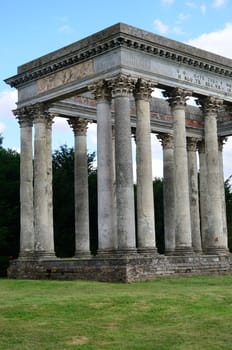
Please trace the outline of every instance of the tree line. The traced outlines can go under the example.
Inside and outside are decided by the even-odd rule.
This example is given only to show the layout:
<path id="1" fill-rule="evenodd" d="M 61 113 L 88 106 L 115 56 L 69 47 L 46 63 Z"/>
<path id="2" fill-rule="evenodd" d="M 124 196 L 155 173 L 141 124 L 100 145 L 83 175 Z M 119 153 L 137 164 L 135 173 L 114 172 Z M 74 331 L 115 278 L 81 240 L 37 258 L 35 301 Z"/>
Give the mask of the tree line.
<path id="1" fill-rule="evenodd" d="M 20 219 L 20 203 L 19 198 L 20 176 L 20 155 L 16 151 L 3 148 L 3 139 L 0 134 L 0 185 L 1 189 L 0 196 L 0 276 L 6 274 L 6 269 L 9 263 L 9 259 L 17 258 L 19 251 Z M 53 152 L 53 199 L 54 221 L 54 238 L 56 255 L 59 257 L 69 257 L 74 255 L 75 248 L 74 187 L 74 149 L 63 145 Z M 93 163 L 95 159 L 95 153 L 88 153 L 89 205 L 90 229 L 90 245 L 92 253 L 96 253 L 98 246 L 97 207 L 97 169 L 94 168 Z M 155 205 L 156 238 L 158 251 L 162 254 L 164 251 L 164 234 L 163 211 L 163 180 L 160 178 L 155 178 L 153 182 Z M 227 215 L 229 246 L 232 252 L 232 190 L 229 177 L 225 182 L 225 191 Z M 136 185 L 135 187 L 135 201 L 136 199 Z"/>

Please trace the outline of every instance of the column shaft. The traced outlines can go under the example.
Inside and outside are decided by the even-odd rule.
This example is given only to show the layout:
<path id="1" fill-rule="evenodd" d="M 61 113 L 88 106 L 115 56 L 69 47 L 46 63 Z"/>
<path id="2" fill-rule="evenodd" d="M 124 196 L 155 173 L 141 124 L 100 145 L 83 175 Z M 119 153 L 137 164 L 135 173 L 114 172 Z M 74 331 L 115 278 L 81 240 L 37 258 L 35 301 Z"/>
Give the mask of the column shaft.
<path id="1" fill-rule="evenodd" d="M 174 170 L 175 188 L 175 208 L 176 212 L 175 217 L 175 237 L 176 243 L 175 254 L 180 255 L 192 253 L 191 225 L 190 216 L 189 189 L 188 178 L 188 168 L 187 157 L 186 140 L 185 117 L 185 104 L 186 96 L 192 93 L 177 88 L 170 91 L 169 96 L 169 101 L 172 109 L 174 129 L 174 162 L 175 166 Z"/>
<path id="2" fill-rule="evenodd" d="M 75 141 L 74 176 L 75 200 L 75 246 L 76 244 L 75 252 L 75 256 L 80 258 L 84 257 L 88 257 L 90 254 L 90 245 L 89 222 L 89 209 L 88 186 L 88 168 L 87 155 L 86 136 L 88 121 L 78 117 L 79 118 L 70 118 L 68 122 L 72 126 L 74 133 Z"/>
<path id="3" fill-rule="evenodd" d="M 196 154 L 197 142 L 196 138 L 189 137 L 187 140 L 188 160 L 189 183 L 189 191 L 190 205 L 191 223 L 192 243 L 194 252 L 199 253 L 202 251 L 201 241 L 200 226 L 199 206 L 198 185 L 197 159 Z"/>
<path id="4" fill-rule="evenodd" d="M 134 205 L 133 176 L 132 169 L 132 157 L 131 136 L 130 113 L 130 94 L 132 91 L 132 83 L 128 77 L 120 75 L 119 77 L 111 81 L 112 93 L 114 98 L 115 108 L 115 148 L 116 170 L 116 187 L 117 211 L 118 249 L 126 253 L 126 252 L 135 250 L 135 228 Z"/>
<path id="5" fill-rule="evenodd" d="M 218 144 L 217 133 L 217 112 L 222 104 L 222 101 L 213 97 L 209 97 L 200 101 L 204 108 L 205 124 L 205 145 L 207 169 L 207 177 L 208 199 L 207 203 L 208 209 L 208 224 L 207 247 L 207 254 L 225 254 L 227 250 L 227 245 L 223 235 L 222 212 L 221 185 L 220 186 L 219 171 Z"/>
<path id="6" fill-rule="evenodd" d="M 152 175 L 151 141 L 150 126 L 150 105 L 149 101 L 151 92 L 152 92 L 151 83 L 139 79 L 135 87 L 134 93 L 136 105 L 136 116 L 137 120 L 136 125 L 136 153 L 137 175 L 137 227 L 138 251 L 143 252 L 152 252 L 156 251 L 155 231 L 154 212 L 153 186 Z"/>
<path id="7" fill-rule="evenodd" d="M 25 108 L 14 111 L 14 113 L 17 117 L 20 125 L 20 164 L 20 247 L 19 258 L 30 258 L 34 253 L 34 225 L 33 190 L 33 173 L 32 150 L 32 130 L 33 120 L 26 108 Z"/>
<path id="8" fill-rule="evenodd" d="M 53 237 L 51 237 L 51 232 L 49 228 L 48 203 L 48 178 L 47 173 L 48 169 L 47 156 L 47 125 L 46 114 L 42 106 L 36 105 L 33 111 L 35 115 L 34 122 L 35 127 L 34 148 L 34 205 L 35 239 L 35 250 L 38 257 L 49 258 L 54 256 L 54 248 Z"/>
<path id="9" fill-rule="evenodd" d="M 223 233 L 226 247 L 227 245 L 228 247 L 228 241 L 227 222 L 226 210 L 225 193 L 224 179 L 223 162 L 223 146 L 227 139 L 224 137 L 219 137 L 218 139 L 218 143 L 219 149 L 218 147 L 219 153 L 219 178 L 221 189 L 222 210 L 222 217 Z"/>
<path id="10" fill-rule="evenodd" d="M 206 163 L 205 148 L 205 144 L 204 140 L 203 140 L 198 143 L 199 162 L 200 168 L 200 208 L 201 228 L 201 232 L 202 248 L 205 253 L 207 246 L 208 224 L 208 210 L 207 197 L 208 199 L 207 192 L 208 192 L 207 185 L 207 170 Z"/>
<path id="11" fill-rule="evenodd" d="M 174 172 L 174 159 L 173 140 L 173 136 L 168 134 L 160 134 L 156 137 L 161 141 L 163 148 L 163 194 L 164 216 L 164 223 L 165 245 L 165 254 L 170 255 L 174 254 L 175 248 L 175 195 Z"/>
<path id="12" fill-rule="evenodd" d="M 97 115 L 97 161 L 98 169 L 97 173 L 98 191 L 98 253 L 111 253 L 117 249 L 117 241 L 114 218 L 115 217 L 113 178 L 114 174 L 113 171 L 112 131 L 111 108 L 111 92 L 105 81 L 99 81 L 94 88 L 95 97 L 97 101 L 97 105 L 96 109 Z"/>
<path id="13" fill-rule="evenodd" d="M 53 213 L 53 182 L 52 161 L 52 122 L 53 118 L 51 114 L 48 114 L 47 121 L 47 137 L 46 135 L 47 141 L 47 185 L 48 205 L 48 230 L 49 228 L 48 238 L 50 241 L 49 245 L 51 250 L 54 250 L 54 234 Z"/>

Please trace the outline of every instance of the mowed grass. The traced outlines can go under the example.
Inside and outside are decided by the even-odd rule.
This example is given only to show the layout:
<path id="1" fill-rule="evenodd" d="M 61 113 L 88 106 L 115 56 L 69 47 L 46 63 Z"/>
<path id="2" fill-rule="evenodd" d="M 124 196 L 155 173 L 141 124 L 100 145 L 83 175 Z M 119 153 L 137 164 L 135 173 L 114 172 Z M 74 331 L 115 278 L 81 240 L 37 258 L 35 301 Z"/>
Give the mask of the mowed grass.
<path id="1" fill-rule="evenodd" d="M 20 350 L 87 349 L 133 350 L 154 349 L 160 350 L 179 349 L 215 350 L 232 349 L 232 274 L 223 276 L 205 276 L 170 278 L 159 278 L 153 281 L 131 284 L 90 282 L 82 281 L 45 281 L 11 280 L 4 279 L 0 280 L 0 349 Z"/>

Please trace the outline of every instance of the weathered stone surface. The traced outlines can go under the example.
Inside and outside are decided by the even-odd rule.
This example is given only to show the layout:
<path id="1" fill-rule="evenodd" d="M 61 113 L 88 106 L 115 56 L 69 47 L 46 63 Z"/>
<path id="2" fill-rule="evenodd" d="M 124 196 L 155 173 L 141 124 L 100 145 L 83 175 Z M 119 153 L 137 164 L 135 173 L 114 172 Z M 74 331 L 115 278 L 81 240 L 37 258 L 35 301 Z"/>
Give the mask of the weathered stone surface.
<path id="1" fill-rule="evenodd" d="M 71 45 L 39 58 L 18 68 L 18 74 L 5 82 L 18 89 L 18 108 L 25 117 L 25 110 L 29 111 L 30 127 L 21 120 L 22 125 L 21 176 L 21 230 L 20 257 L 9 268 L 9 277 L 42 278 L 83 278 L 88 279 L 133 281 L 147 279 L 160 275 L 165 275 L 231 271 L 231 259 L 228 253 L 222 184 L 222 153 L 218 154 L 217 136 L 232 135 L 232 120 L 229 106 L 232 101 L 232 60 L 224 58 L 124 24 L 120 23 Z M 75 184 L 76 250 L 74 259 L 56 259 L 54 252 L 53 225 L 52 215 L 51 138 L 50 112 L 72 119 L 75 135 Z M 176 256 L 156 256 L 151 171 L 150 132 L 174 135 L 174 155 L 171 149 L 164 149 L 164 184 L 166 215 L 165 222 L 166 254 L 174 252 Z M 86 155 L 86 126 L 89 118 L 98 122 L 98 153 L 99 169 L 98 180 L 99 220 L 99 256 L 90 257 L 89 242 L 88 193 L 88 181 Z M 205 139 L 205 155 L 200 151 L 201 175 L 201 223 L 203 247 L 212 256 L 194 255 L 193 250 L 200 252 L 199 229 L 196 204 L 190 213 L 190 201 L 197 203 L 196 158 L 189 156 L 189 174 L 187 160 L 186 137 Z M 131 129 L 136 127 L 137 118 L 137 175 L 138 231 L 135 230 L 134 195 L 132 170 Z M 156 87 L 165 91 L 169 101 L 152 98 L 150 110 L 148 100 L 152 91 L 147 79 L 155 83 Z M 186 106 L 187 97 L 191 95 L 204 105 L 204 114 L 198 107 Z M 34 125 L 34 172 L 32 172 L 32 162 L 31 129 Z M 112 148 L 112 124 L 115 131 L 115 154 Z M 189 198 L 189 177 L 192 191 Z M 224 108 L 219 112 L 224 99 Z M 91 86 L 97 86 L 93 92 Z"/>
<path id="2" fill-rule="evenodd" d="M 112 282 L 114 281 L 129 282 L 143 281 L 163 276 L 193 275 L 199 274 L 220 273 L 232 273 L 232 261 L 231 256 L 203 255 L 195 255 L 190 257 L 184 256 L 179 256 L 147 255 L 137 254 L 133 257 L 112 257 L 107 259 L 94 257 L 87 259 L 59 259 L 42 261 L 34 260 L 16 260 L 12 262 L 8 270 L 8 278 L 14 278 L 37 279 L 48 279 L 75 280 L 79 279 Z"/>

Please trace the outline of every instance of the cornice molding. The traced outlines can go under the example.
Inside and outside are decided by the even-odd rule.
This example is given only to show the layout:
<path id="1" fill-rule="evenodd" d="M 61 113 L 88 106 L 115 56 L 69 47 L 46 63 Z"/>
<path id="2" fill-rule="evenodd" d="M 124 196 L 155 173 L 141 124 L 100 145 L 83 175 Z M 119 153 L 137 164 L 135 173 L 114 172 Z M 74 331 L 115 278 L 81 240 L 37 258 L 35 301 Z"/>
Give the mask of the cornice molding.
<path id="1" fill-rule="evenodd" d="M 182 65 L 183 66 L 190 66 L 198 69 L 203 72 L 211 72 L 224 77 L 232 77 L 232 64 L 231 68 L 226 65 L 221 65 L 213 61 L 214 54 L 212 52 L 212 60 L 199 57 L 197 57 L 197 53 L 200 49 L 196 49 L 196 56 L 183 52 L 179 49 L 171 48 L 149 40 L 138 38 L 129 34 L 120 32 L 112 36 L 108 34 L 108 36 L 100 41 L 85 47 L 72 52 L 71 54 L 67 54 L 44 64 L 39 67 L 32 68 L 7 79 L 4 81 L 11 86 L 17 88 L 24 85 L 53 73 L 57 72 L 94 57 L 100 54 L 108 52 L 114 49 L 122 47 L 142 52 L 157 57 L 159 57 L 166 61 L 172 61 Z M 182 47 L 185 44 L 180 43 Z M 164 38 L 164 39 L 168 40 L 170 39 Z"/>

